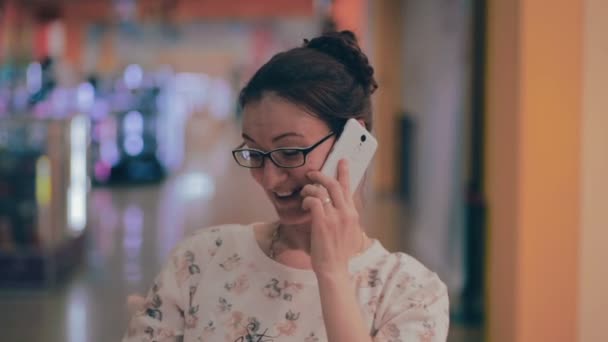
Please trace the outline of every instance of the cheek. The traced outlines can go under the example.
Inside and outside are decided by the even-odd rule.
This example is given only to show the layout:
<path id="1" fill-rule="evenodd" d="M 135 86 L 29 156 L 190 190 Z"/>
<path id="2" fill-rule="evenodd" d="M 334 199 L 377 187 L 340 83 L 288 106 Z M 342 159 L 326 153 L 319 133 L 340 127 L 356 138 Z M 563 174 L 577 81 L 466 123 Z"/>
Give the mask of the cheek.
<path id="1" fill-rule="evenodd" d="M 262 184 L 263 173 L 263 169 L 250 169 L 250 174 L 258 184 Z"/>
<path id="2" fill-rule="evenodd" d="M 310 182 L 307 177 L 306 174 L 311 170 L 308 165 L 307 165 L 302 166 L 302 167 L 290 170 L 289 174 L 289 178 L 299 185 L 306 184 Z"/>
<path id="3" fill-rule="evenodd" d="M 329 148 L 323 148 L 318 151 L 314 151 L 319 153 L 312 153 L 308 158 L 305 166 L 307 167 L 308 171 L 316 170 L 320 170 L 322 167 L 326 158 L 329 153 Z"/>
<path id="4" fill-rule="evenodd" d="M 297 184 L 306 184 L 310 182 L 306 175 L 310 171 L 316 170 L 319 168 L 314 168 L 310 166 L 307 161 L 307 164 L 299 168 L 291 169 L 287 171 L 287 176 L 285 180 L 290 181 Z M 260 185 L 263 186 L 264 178 L 264 169 L 250 169 L 250 174 L 255 181 Z"/>

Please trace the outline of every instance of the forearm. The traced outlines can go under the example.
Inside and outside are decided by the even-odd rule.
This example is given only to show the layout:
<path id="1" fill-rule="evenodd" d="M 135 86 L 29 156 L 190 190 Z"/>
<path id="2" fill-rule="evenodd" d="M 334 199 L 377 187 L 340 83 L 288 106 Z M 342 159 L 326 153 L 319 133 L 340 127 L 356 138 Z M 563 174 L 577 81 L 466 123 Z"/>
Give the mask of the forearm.
<path id="1" fill-rule="evenodd" d="M 324 321 L 329 342 L 338 342 L 342 341 L 359 342 L 372 342 L 367 326 L 366 327 L 356 295 L 354 286 L 348 274 L 333 274 L 322 276 L 317 275 L 323 316 Z"/>

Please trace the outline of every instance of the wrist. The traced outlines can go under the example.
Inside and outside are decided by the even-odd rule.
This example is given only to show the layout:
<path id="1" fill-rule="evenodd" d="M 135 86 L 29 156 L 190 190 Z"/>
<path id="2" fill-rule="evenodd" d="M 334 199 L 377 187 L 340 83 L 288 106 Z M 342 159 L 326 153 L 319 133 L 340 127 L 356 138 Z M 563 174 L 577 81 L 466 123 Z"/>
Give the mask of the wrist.
<path id="1" fill-rule="evenodd" d="M 339 271 L 335 271 L 317 272 L 316 275 L 319 286 L 328 285 L 335 285 L 342 286 L 340 285 L 351 283 L 352 277 L 347 269 Z"/>

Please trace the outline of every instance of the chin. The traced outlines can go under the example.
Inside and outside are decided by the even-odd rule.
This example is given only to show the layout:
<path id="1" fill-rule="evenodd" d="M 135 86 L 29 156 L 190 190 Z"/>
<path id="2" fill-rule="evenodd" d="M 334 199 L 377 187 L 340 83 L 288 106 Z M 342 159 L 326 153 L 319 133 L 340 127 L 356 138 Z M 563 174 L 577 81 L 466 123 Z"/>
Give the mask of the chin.
<path id="1" fill-rule="evenodd" d="M 296 212 L 277 211 L 279 218 L 281 224 L 286 225 L 303 225 L 308 223 L 312 220 L 309 213 L 299 210 Z"/>

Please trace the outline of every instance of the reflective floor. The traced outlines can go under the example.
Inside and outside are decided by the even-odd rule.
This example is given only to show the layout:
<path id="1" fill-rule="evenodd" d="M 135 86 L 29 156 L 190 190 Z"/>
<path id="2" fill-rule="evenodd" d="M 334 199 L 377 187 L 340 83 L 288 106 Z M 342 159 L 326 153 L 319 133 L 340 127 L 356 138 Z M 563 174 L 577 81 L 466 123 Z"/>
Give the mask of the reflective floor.
<path id="1" fill-rule="evenodd" d="M 119 341 L 125 329 L 128 318 L 126 299 L 129 294 L 145 293 L 171 249 L 185 234 L 196 229 L 222 223 L 264 221 L 275 217 L 272 208 L 247 172 L 234 166 L 230 150 L 240 142 L 238 127 L 234 123 L 218 122 L 203 118 L 192 119 L 188 126 L 186 159 L 182 168 L 163 183 L 155 186 L 110 188 L 95 188 L 91 194 L 91 206 L 86 258 L 79 269 L 65 284 L 49 290 L 27 291 L 0 291 L 0 340 L 9 342 L 18 341 L 72 342 L 93 341 Z M 397 224 L 402 225 L 403 207 L 394 199 L 373 199 L 366 207 L 365 218 L 371 227 L 385 227 L 386 231 L 370 231 L 370 235 L 380 238 L 391 249 L 400 248 L 396 243 L 400 239 L 387 233 Z M 449 341 L 480 341 L 480 333 L 453 325 Z"/>

